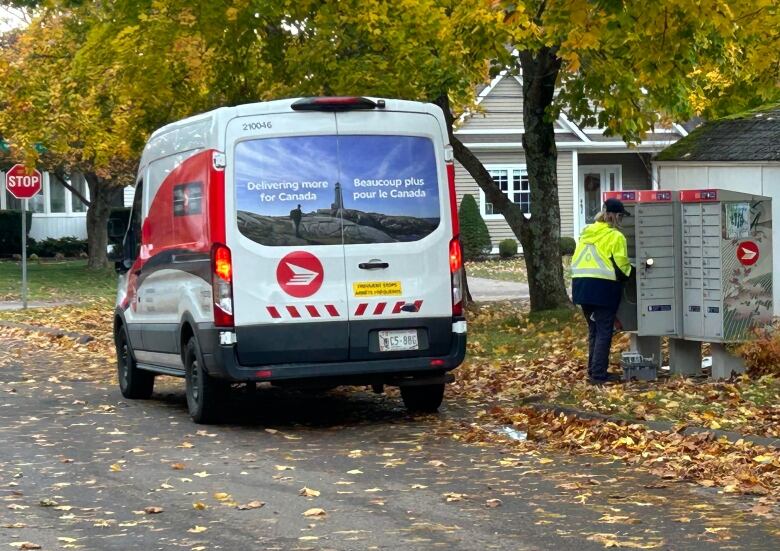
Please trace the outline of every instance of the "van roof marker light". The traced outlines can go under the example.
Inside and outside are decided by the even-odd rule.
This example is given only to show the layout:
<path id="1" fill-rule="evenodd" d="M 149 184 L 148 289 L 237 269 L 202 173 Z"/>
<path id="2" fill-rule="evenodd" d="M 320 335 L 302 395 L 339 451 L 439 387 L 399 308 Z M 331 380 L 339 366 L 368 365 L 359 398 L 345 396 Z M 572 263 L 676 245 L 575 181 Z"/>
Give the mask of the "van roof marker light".
<path id="1" fill-rule="evenodd" d="M 337 96 L 335 97 L 311 97 L 303 98 L 294 102 L 291 106 L 292 109 L 298 111 L 340 111 L 381 109 L 385 107 L 385 100 L 374 101 L 365 97 L 353 96 Z"/>

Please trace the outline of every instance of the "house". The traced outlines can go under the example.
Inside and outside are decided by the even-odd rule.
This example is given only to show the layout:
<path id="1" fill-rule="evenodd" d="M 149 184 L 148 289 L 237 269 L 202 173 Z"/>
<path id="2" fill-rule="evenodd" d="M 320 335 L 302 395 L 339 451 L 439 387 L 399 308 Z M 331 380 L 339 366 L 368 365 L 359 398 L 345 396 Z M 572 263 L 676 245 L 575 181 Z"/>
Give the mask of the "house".
<path id="1" fill-rule="evenodd" d="M 651 159 L 654 155 L 687 134 L 684 128 L 675 124 L 668 128 L 657 128 L 638 146 L 629 148 L 620 137 L 606 137 L 603 128 L 580 127 L 562 114 L 554 124 L 558 153 L 557 168 L 558 188 L 561 216 L 561 236 L 577 237 L 584 226 L 592 221 L 602 207 L 601 194 L 605 191 L 628 189 L 651 189 L 654 181 Z M 530 206 L 530 193 L 522 144 L 523 126 L 522 78 L 502 73 L 480 92 L 478 102 L 481 111 L 464 116 L 455 134 L 481 161 L 504 192 L 527 212 Z M 456 164 L 456 188 L 459 203 L 464 194 L 472 194 L 477 200 L 483 217 L 487 224 L 495 251 L 500 240 L 515 237 L 502 215 L 495 213 L 475 181 L 460 164 Z"/>
<path id="2" fill-rule="evenodd" d="M 86 216 L 87 206 L 74 194 L 63 186 L 57 179 L 47 172 L 42 172 L 43 179 L 41 192 L 28 201 L 28 209 L 33 213 L 31 226 L 29 234 L 33 239 L 38 240 L 71 236 L 80 239 L 86 239 Z M 5 188 L 5 172 L 0 170 L 0 210 L 20 210 L 22 206 L 21 201 L 13 197 Z M 70 185 L 76 189 L 89 200 L 89 190 L 83 175 L 77 174 L 72 177 Z M 132 188 L 126 188 L 124 195 L 124 203 L 127 207 L 132 201 Z"/>
<path id="3" fill-rule="evenodd" d="M 772 217 L 775 222 L 773 232 L 776 236 L 780 228 L 780 161 L 780 103 L 747 113 L 705 123 L 687 136 L 660 153 L 653 164 L 658 176 L 658 187 L 665 189 L 717 188 L 772 197 Z M 774 237 L 773 242 L 773 282 L 775 315 L 780 315 L 780 240 Z"/>
<path id="4" fill-rule="evenodd" d="M 47 172 L 42 172 L 43 179 L 41 192 L 28 201 L 28 210 L 33 211 L 31 227 L 29 235 L 34 239 L 39 240 L 51 237 L 55 238 L 71 236 L 86 240 L 86 213 L 87 207 L 81 200 Z M 22 201 L 13 197 L 5 188 L 5 172 L 0 172 L 0 210 L 22 210 Z M 88 198 L 89 192 L 86 182 L 83 177 L 74 177 L 71 185 Z"/>

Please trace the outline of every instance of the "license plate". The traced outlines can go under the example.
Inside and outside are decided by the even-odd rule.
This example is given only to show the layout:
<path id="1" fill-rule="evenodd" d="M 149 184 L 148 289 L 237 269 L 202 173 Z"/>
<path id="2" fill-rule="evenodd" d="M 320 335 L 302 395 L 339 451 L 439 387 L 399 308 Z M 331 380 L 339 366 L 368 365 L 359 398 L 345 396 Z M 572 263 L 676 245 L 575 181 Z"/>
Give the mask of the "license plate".
<path id="1" fill-rule="evenodd" d="M 419 350 L 417 330 L 388 330 L 378 332 L 379 340 L 379 350 L 382 352 L 396 351 Z"/>

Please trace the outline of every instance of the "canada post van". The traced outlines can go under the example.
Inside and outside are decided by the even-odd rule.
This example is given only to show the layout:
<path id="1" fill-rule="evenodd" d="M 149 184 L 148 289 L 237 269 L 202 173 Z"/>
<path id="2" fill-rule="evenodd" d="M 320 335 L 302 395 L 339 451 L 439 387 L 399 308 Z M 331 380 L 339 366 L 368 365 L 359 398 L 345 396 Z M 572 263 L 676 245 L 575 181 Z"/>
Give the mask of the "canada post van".
<path id="1" fill-rule="evenodd" d="M 120 277 L 114 323 L 120 390 L 128 398 L 149 398 L 157 373 L 185 377 L 188 409 L 195 422 L 215 420 L 224 404 L 221 400 L 234 382 L 330 387 L 342 385 L 398 386 L 409 410 L 434 411 L 440 406 L 449 372 L 461 363 L 465 355 L 464 286 L 452 157 L 442 111 L 435 104 L 356 97 L 325 97 L 274 101 L 220 109 L 167 125 L 151 135 L 141 158 L 130 219 L 117 264 Z"/>

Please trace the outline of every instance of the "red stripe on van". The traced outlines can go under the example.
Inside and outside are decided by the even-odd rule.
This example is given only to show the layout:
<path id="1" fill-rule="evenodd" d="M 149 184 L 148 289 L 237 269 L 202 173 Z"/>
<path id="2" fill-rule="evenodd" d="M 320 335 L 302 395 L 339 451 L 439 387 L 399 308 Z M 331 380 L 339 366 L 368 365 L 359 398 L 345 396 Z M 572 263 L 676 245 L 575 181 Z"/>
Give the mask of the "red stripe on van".
<path id="1" fill-rule="evenodd" d="M 293 318 L 300 318 L 301 316 L 299 312 L 295 306 L 291 306 L 289 305 L 285 307 L 287 310 Z"/>
<path id="2" fill-rule="evenodd" d="M 281 318 L 281 315 L 277 309 L 273 306 L 268 306 L 267 309 L 272 318 L 277 319 Z"/>
<path id="3" fill-rule="evenodd" d="M 315 318 L 319 318 L 320 316 L 319 312 L 316 307 L 317 306 L 311 305 L 305 305 L 306 309 L 311 316 Z"/>
<path id="4" fill-rule="evenodd" d="M 383 313 L 387 303 L 383 302 L 379 302 L 381 303 L 377 303 L 373 313 L 373 315 L 380 315 Z"/>
<path id="5" fill-rule="evenodd" d="M 392 312 L 393 314 L 397 314 L 401 312 L 402 307 L 405 303 L 405 301 L 398 301 L 394 306 Z"/>
<path id="6" fill-rule="evenodd" d="M 213 158 L 217 151 L 215 150 L 206 150 L 205 155 L 209 173 L 208 196 L 208 212 L 209 214 L 208 225 L 211 241 L 211 243 L 226 243 L 225 189 L 225 173 L 224 169 L 215 169 L 213 165 Z"/>
<path id="7" fill-rule="evenodd" d="M 416 309 L 417 313 L 418 312 L 420 311 L 423 303 L 423 300 L 418 300 L 414 302 Z"/>
<path id="8" fill-rule="evenodd" d="M 360 303 L 362 304 L 359 304 L 355 312 L 356 317 L 357 316 L 362 316 L 365 312 L 369 304 L 365 303 Z"/>
<path id="9" fill-rule="evenodd" d="M 328 313 L 333 317 L 339 317 L 339 313 L 335 306 L 333 305 L 326 305 L 325 307 Z"/>

